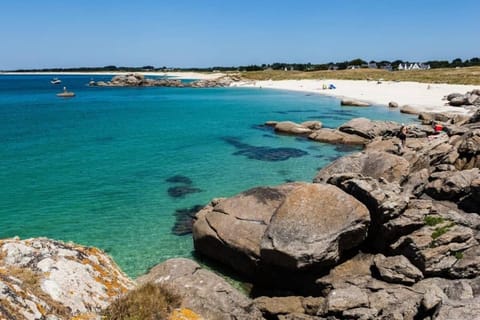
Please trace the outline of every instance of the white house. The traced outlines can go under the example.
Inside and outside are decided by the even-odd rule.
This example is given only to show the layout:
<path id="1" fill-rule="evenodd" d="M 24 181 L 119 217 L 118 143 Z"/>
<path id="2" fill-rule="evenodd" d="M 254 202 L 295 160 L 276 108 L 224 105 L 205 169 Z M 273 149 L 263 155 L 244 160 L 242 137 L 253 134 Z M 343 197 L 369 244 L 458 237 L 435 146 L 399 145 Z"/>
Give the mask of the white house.
<path id="1" fill-rule="evenodd" d="M 400 63 L 398 67 L 398 70 L 426 70 L 430 69 L 430 65 L 421 63 Z"/>

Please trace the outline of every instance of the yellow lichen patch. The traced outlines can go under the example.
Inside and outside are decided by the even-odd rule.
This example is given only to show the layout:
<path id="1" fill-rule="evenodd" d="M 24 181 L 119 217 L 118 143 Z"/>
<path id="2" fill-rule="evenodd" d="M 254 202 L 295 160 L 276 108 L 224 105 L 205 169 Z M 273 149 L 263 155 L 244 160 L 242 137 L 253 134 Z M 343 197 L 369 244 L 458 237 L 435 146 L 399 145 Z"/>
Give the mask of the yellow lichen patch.
<path id="1" fill-rule="evenodd" d="M 37 303 L 36 305 L 37 309 L 42 315 L 43 316 L 45 316 L 47 311 L 45 309 L 41 304 Z"/>
<path id="2" fill-rule="evenodd" d="M 93 320 L 98 319 L 98 315 L 96 314 L 91 313 L 87 313 L 85 314 L 80 314 L 72 317 L 71 320 Z"/>
<path id="3" fill-rule="evenodd" d="M 182 309 L 175 309 L 169 317 L 168 320 L 203 320 L 203 318 L 190 309 L 184 308 L 180 308 Z"/>

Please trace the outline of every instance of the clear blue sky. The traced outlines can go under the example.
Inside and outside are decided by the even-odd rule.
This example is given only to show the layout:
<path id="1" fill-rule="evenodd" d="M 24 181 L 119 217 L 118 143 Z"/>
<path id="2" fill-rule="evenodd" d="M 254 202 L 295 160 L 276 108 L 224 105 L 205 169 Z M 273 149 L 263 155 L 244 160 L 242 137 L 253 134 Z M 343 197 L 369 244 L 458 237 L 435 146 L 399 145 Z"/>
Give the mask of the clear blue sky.
<path id="1" fill-rule="evenodd" d="M 0 6 L 0 69 L 93 66 L 115 65 L 120 66 L 141 66 L 146 65 L 180 67 L 232 66 L 278 62 L 323 63 L 361 58 L 368 60 L 388 60 L 403 59 L 412 61 L 480 57 L 480 0 L 328 0 L 131 0 L 77 0 L 2 0 Z"/>

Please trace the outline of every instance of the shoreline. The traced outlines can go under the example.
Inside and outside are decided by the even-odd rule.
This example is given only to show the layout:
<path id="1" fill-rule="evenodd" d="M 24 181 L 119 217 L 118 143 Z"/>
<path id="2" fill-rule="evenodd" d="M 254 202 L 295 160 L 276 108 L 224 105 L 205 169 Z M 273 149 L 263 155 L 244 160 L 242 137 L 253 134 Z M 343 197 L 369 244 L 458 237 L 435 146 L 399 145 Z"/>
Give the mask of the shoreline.
<path id="1" fill-rule="evenodd" d="M 234 87 L 241 87 L 262 88 L 312 93 L 327 96 L 334 97 L 339 99 L 346 98 L 354 99 L 370 103 L 376 105 L 383 105 L 388 106 L 389 102 L 395 102 L 402 106 L 407 105 L 419 112 L 445 112 L 461 114 L 471 114 L 473 108 L 455 107 L 445 105 L 446 101 L 441 98 L 447 95 L 456 92 L 463 94 L 467 92 L 478 88 L 478 86 L 468 85 L 433 84 L 414 82 L 405 82 L 383 81 L 377 84 L 377 81 L 357 80 L 344 80 L 326 79 L 324 80 L 268 80 L 241 82 L 233 84 Z M 323 89 L 324 85 L 328 87 L 331 84 L 335 85 L 336 89 Z"/>
<path id="2" fill-rule="evenodd" d="M 447 105 L 443 98 L 452 93 L 459 93 L 464 94 L 480 87 L 473 85 L 426 83 L 403 81 L 384 81 L 321 79 L 304 79 L 302 80 L 261 80 L 241 81 L 232 83 L 229 87 L 260 88 L 311 93 L 341 99 L 345 98 L 363 101 L 371 104 L 388 106 L 389 102 L 396 102 L 400 107 L 407 105 L 419 113 L 443 112 L 457 114 L 473 114 L 475 107 L 454 107 Z M 222 73 L 183 72 L 137 72 L 146 76 L 163 76 L 181 80 L 189 79 L 202 80 L 214 80 L 227 75 Z M 70 75 L 124 75 L 136 72 L 105 72 L 4 72 L 0 75 L 49 75 L 53 76 Z M 331 84 L 335 85 L 335 89 L 323 89 Z"/>

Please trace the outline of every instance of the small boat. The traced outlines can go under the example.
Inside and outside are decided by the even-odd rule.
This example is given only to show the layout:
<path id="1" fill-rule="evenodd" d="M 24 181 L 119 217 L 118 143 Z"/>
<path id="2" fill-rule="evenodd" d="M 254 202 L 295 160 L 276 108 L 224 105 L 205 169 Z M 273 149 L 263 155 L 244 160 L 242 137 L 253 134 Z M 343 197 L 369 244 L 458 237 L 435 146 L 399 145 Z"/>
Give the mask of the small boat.
<path id="1" fill-rule="evenodd" d="M 56 94 L 58 97 L 68 98 L 76 96 L 74 92 L 67 91 L 67 89 L 65 86 L 63 89 L 63 92 Z"/>
<path id="2" fill-rule="evenodd" d="M 50 82 L 52 83 L 50 84 L 60 84 L 61 82 L 61 80 L 57 78 L 53 78 Z"/>

